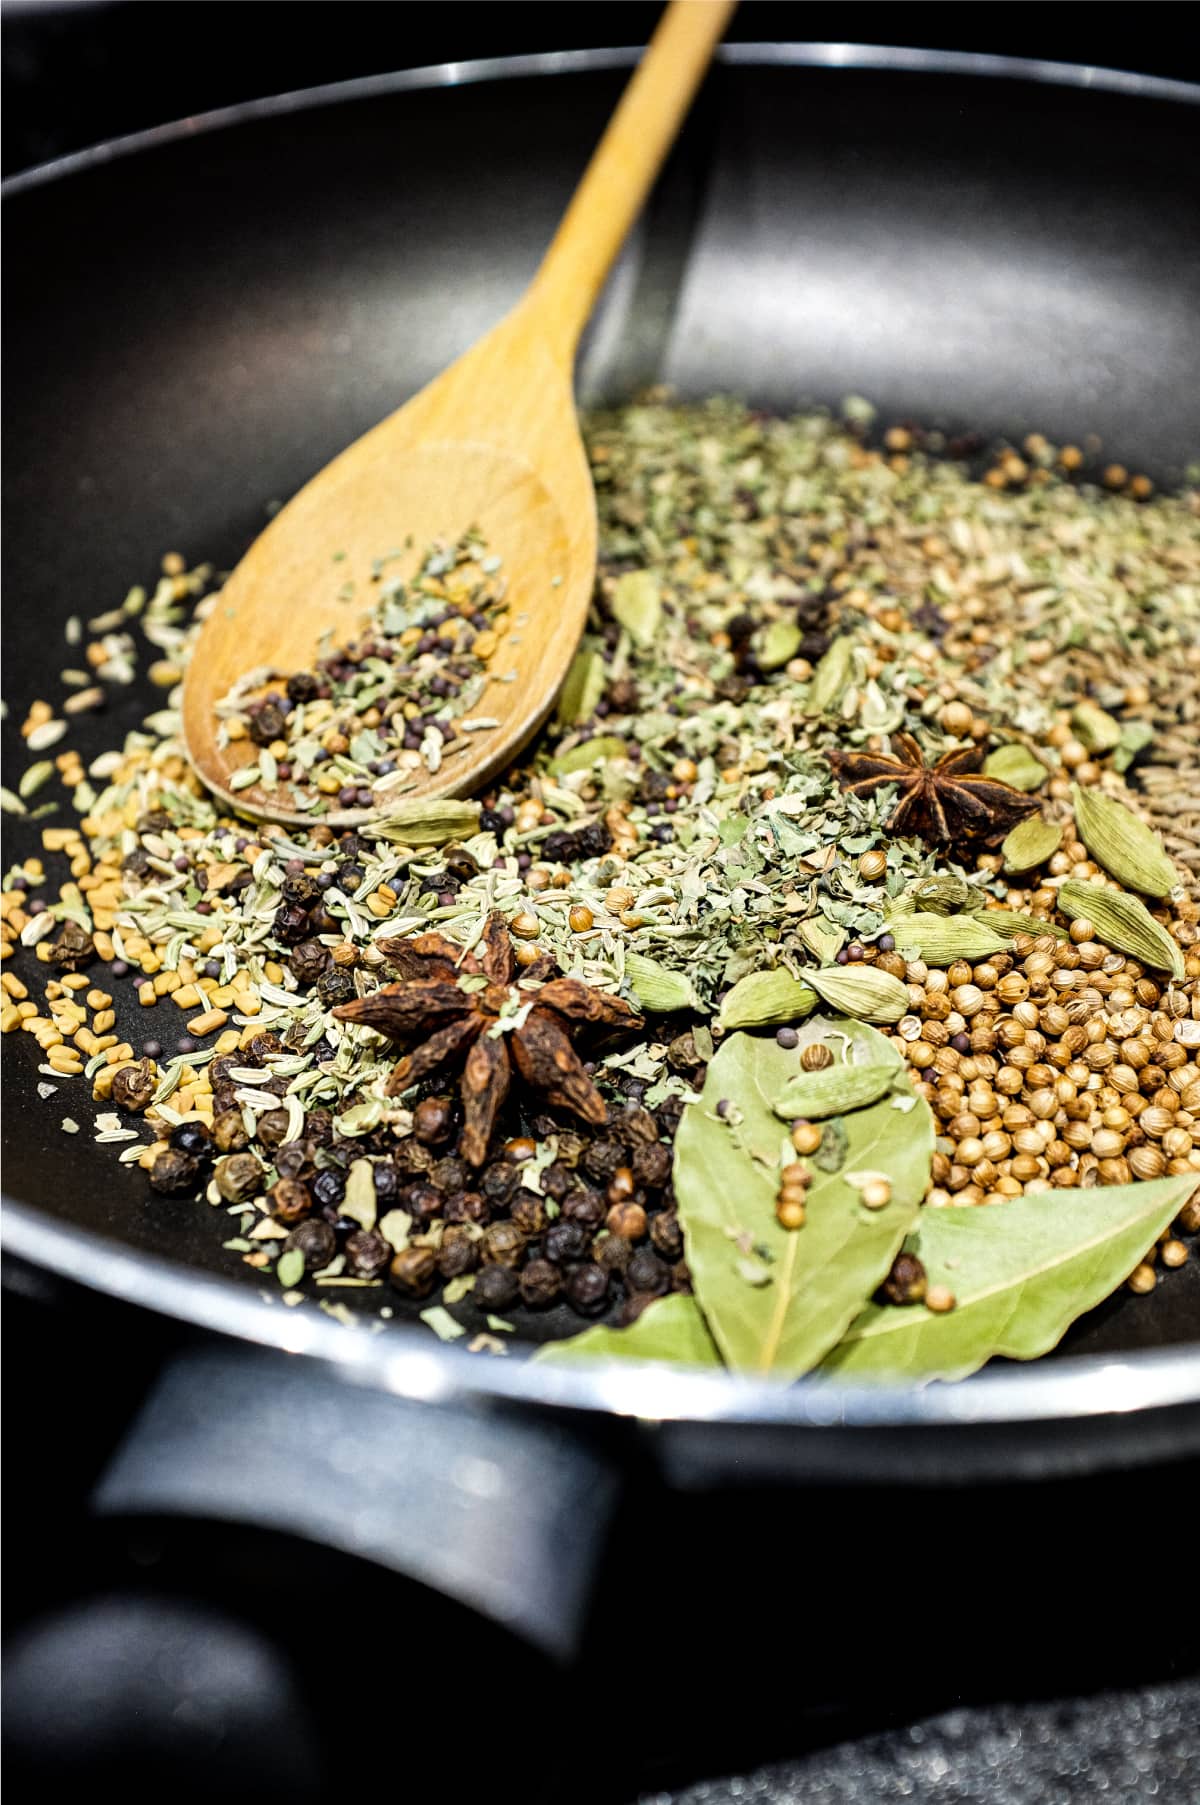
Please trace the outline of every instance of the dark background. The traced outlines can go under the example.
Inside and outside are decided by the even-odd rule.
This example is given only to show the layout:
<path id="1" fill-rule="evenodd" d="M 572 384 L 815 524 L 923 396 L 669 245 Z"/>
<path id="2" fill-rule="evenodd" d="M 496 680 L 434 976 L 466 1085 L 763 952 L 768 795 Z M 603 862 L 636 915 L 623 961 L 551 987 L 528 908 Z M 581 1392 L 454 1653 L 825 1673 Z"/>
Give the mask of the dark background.
<path id="1" fill-rule="evenodd" d="M 3 168 L 7 174 L 103 140 L 197 112 L 294 88 L 446 60 L 643 42 L 662 8 L 639 0 L 524 0 L 140 0 L 21 0 L 3 4 Z M 977 4 L 902 4 L 897 0 L 801 5 L 789 0 L 743 0 L 726 35 L 736 41 L 842 41 L 951 49 L 1118 67 L 1181 79 L 1200 78 L 1200 56 L 1187 5 Z"/>

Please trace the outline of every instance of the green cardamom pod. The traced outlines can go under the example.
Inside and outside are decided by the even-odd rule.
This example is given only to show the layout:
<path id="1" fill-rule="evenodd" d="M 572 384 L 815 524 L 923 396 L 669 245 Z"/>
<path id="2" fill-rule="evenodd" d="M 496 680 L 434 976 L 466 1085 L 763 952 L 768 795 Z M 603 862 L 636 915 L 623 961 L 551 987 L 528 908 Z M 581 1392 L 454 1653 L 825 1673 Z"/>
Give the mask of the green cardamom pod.
<path id="1" fill-rule="evenodd" d="M 1181 880 L 1178 871 L 1167 855 L 1158 835 L 1141 821 L 1122 803 L 1094 789 L 1085 789 L 1073 783 L 1072 796 L 1078 832 L 1089 853 L 1109 874 L 1128 887 L 1155 897 L 1165 896 Z"/>
<path id="2" fill-rule="evenodd" d="M 857 1020 L 888 1023 L 900 1020 L 909 1010 L 908 985 L 891 973 L 872 966 L 835 965 L 806 974 L 807 981 L 824 1002 Z"/>
<path id="3" fill-rule="evenodd" d="M 772 1105 L 775 1114 L 788 1121 L 800 1119 L 819 1120 L 848 1113 L 875 1103 L 888 1094 L 901 1070 L 895 1063 L 880 1063 L 851 1066 L 837 1066 L 810 1073 L 801 1071 L 792 1077 Z"/>
<path id="4" fill-rule="evenodd" d="M 722 1001 L 719 1017 L 720 1024 L 726 1031 L 788 1025 L 809 1014 L 816 1007 L 817 995 L 813 989 L 783 969 L 752 972 L 733 986 Z"/>
<path id="5" fill-rule="evenodd" d="M 798 936 L 809 952 L 822 964 L 832 963 L 846 940 L 846 930 L 821 915 L 815 915 L 800 923 L 797 930 Z"/>
<path id="6" fill-rule="evenodd" d="M 1053 921 L 1021 912 L 999 909 L 990 909 L 978 918 L 1007 942 L 1019 934 L 1027 934 L 1036 937 L 1048 936 L 1058 939 L 1069 939 L 1067 931 Z"/>
<path id="7" fill-rule="evenodd" d="M 614 735 L 606 735 L 587 740 L 571 748 L 552 761 L 550 768 L 554 774 L 560 776 L 591 768 L 594 764 L 628 756 L 628 746 L 624 740 Z"/>
<path id="8" fill-rule="evenodd" d="M 625 958 L 625 974 L 641 1007 L 648 1013 L 669 1013 L 682 1010 L 698 1010 L 701 1006 L 694 988 L 686 975 L 670 969 L 650 958 L 633 952 L 627 952 Z"/>
<path id="9" fill-rule="evenodd" d="M 413 799 L 396 801 L 372 826 L 372 830 L 383 838 L 413 847 L 436 846 L 469 837 L 477 831 L 480 817 L 480 803 L 463 800 L 430 800 Z"/>
<path id="10" fill-rule="evenodd" d="M 1020 874 L 1033 869 L 1042 864 L 1059 848 L 1063 836 L 1061 827 L 1041 816 L 1031 816 L 1016 825 L 1004 839 L 1001 849 L 1006 870 L 1014 874 Z"/>
<path id="11" fill-rule="evenodd" d="M 896 942 L 897 950 L 906 957 L 919 957 L 935 968 L 944 968 L 957 959 L 976 960 L 1003 951 L 1007 943 L 1000 933 L 975 915 L 943 916 L 922 911 L 905 916 L 889 917 L 889 928 Z"/>
<path id="12" fill-rule="evenodd" d="M 920 880 L 906 892 L 902 905 L 898 905 L 897 912 L 911 914 L 927 911 L 943 916 L 953 914 L 975 902 L 982 903 L 985 894 L 977 890 L 962 877 L 947 873 Z"/>
<path id="13" fill-rule="evenodd" d="M 1183 955 L 1175 940 L 1151 915 L 1142 901 L 1136 897 L 1084 881 L 1067 880 L 1058 889 L 1058 908 L 1070 920 L 1085 919 L 1092 922 L 1099 940 L 1153 968 L 1169 971 L 1176 980 L 1182 980 L 1185 974 Z"/>
<path id="14" fill-rule="evenodd" d="M 1122 732 L 1121 724 L 1097 704 L 1089 700 L 1084 700 L 1075 707 L 1071 715 L 1071 725 L 1077 738 L 1090 752 L 1103 754 L 1112 750 L 1120 743 Z"/>
<path id="15" fill-rule="evenodd" d="M 604 661 L 595 648 L 578 651 L 570 667 L 556 706 L 556 719 L 560 725 L 570 725 L 590 718 L 604 693 L 606 674 Z"/>
<path id="16" fill-rule="evenodd" d="M 759 629 L 752 637 L 752 648 L 756 662 L 762 670 L 771 671 L 782 668 L 795 656 L 802 641 L 802 631 L 794 621 L 776 620 Z"/>
<path id="17" fill-rule="evenodd" d="M 816 666 L 803 707 L 803 711 L 808 717 L 830 712 L 840 698 L 850 678 L 853 660 L 854 640 L 851 634 L 842 634 L 833 641 Z"/>
<path id="18" fill-rule="evenodd" d="M 1024 793 L 1035 791 L 1045 782 L 1049 774 L 1047 768 L 1024 745 L 1013 743 L 1001 747 L 988 756 L 983 767 L 983 774 L 987 777 L 1004 783 Z"/>

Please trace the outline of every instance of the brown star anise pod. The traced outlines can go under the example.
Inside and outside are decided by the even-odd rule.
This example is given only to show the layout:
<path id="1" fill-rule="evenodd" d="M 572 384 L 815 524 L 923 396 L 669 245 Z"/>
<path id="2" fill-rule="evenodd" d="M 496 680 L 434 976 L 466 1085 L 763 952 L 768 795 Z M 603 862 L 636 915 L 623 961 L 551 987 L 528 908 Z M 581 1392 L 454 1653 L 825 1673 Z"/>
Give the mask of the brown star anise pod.
<path id="1" fill-rule="evenodd" d="M 599 1127 L 606 1121 L 607 1107 L 572 1046 L 572 1035 L 585 1025 L 637 1028 L 641 1020 L 627 1004 L 576 979 L 553 975 L 554 963 L 544 956 L 521 971 L 520 977 L 544 979 L 539 989 L 516 988 L 517 964 L 504 918 L 495 912 L 487 920 L 478 953 L 469 953 L 437 932 L 377 942 L 402 980 L 333 1010 L 338 1019 L 367 1025 L 389 1038 L 418 1043 L 396 1064 L 386 1088 L 394 1096 L 449 1062 L 464 1059 L 460 1086 L 465 1112 L 461 1154 L 474 1167 L 484 1164 L 493 1127 L 514 1075 L 555 1105 Z M 517 1012 L 532 1003 L 523 1021 Z M 500 1028 L 515 1016 L 519 1025 Z"/>
<path id="2" fill-rule="evenodd" d="M 913 734 L 902 730 L 892 735 L 893 756 L 863 751 L 830 751 L 828 761 L 843 788 L 864 797 L 887 785 L 896 784 L 900 793 L 885 829 L 898 836 L 917 836 L 927 841 L 985 843 L 1005 835 L 1015 823 L 1039 809 L 1038 801 L 1005 783 L 980 775 L 986 748 L 975 744 L 952 749 L 929 767 Z"/>

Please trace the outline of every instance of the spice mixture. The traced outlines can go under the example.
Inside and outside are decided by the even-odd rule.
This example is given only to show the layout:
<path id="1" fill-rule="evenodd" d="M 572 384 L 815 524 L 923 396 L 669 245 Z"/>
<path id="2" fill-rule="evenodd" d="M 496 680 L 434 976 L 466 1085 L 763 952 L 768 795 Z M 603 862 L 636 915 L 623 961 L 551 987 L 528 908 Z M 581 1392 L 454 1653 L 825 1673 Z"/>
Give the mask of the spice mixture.
<path id="1" fill-rule="evenodd" d="M 253 672 L 221 706 L 223 736 L 248 748 L 235 785 L 279 787 L 313 825 L 292 835 L 221 814 L 186 764 L 176 705 L 193 629 L 216 602 L 213 573 L 168 556 L 155 591 L 67 632 L 66 700 L 33 702 L 21 727 L 31 759 L 4 810 L 45 822 L 40 844 L 3 877 L 3 1026 L 36 1042 L 47 1109 L 70 1102 L 63 1130 L 90 1133 L 147 1174 L 154 1211 L 202 1198 L 223 1215 L 229 1255 L 347 1321 L 346 1293 L 374 1293 L 384 1313 L 411 1299 L 438 1334 L 500 1353 L 518 1310 L 630 1323 L 629 1346 L 699 1308 L 726 1363 L 741 1359 L 722 1327 L 717 1256 L 773 1321 L 748 1365 L 802 1371 L 830 1352 L 864 1307 L 944 1335 L 965 1333 L 970 1286 L 943 1283 L 921 1240 L 939 1210 L 999 1245 L 1015 1199 L 1066 1236 L 1075 1193 L 1139 1193 L 1113 1234 L 1108 1288 L 1151 1291 L 1200 1224 L 1200 586 L 1200 496 L 1160 496 L 1116 466 L 1081 474 L 1082 453 L 1035 438 L 977 468 L 910 426 L 873 438 L 866 404 L 847 402 L 844 417 L 762 418 L 727 400 L 682 408 L 655 397 L 587 424 L 602 532 L 593 614 L 552 723 L 506 780 L 473 803 L 405 800 L 408 773 L 438 767 L 486 716 L 489 664 L 510 609 L 501 562 L 475 539 L 432 549 L 408 584 L 376 566 L 379 597 L 359 636 L 281 682 Z M 876 1224 L 840 1315 L 788 1361 L 788 1315 L 834 1211 Z M 88 767 L 67 743 L 73 719 L 134 678 L 140 632 L 164 706 Z M 763 1222 L 725 1223 L 711 1260 L 703 1246 L 704 1124 L 766 1184 Z M 749 1138 L 736 1086 L 759 1055 L 780 1063 L 772 1144 Z M 889 1165 L 847 1168 L 870 1120 L 897 1141 Z M 337 836 L 320 820 L 330 807 L 383 811 Z M 78 824 L 58 824 L 65 784 Z"/>

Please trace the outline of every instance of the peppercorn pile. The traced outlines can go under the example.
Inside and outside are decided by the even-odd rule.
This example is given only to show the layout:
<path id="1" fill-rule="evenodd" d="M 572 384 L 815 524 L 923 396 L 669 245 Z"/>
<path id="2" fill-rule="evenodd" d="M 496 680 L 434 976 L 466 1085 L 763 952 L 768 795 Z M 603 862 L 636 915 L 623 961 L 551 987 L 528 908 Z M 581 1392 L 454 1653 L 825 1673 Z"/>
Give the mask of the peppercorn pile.
<path id="1" fill-rule="evenodd" d="M 93 1137 L 147 1173 L 153 1210 L 207 1198 L 230 1256 L 327 1312 L 419 1310 L 438 1334 L 496 1353 L 510 1329 L 600 1315 L 624 1323 L 689 1281 L 671 1171 L 674 1133 L 730 1029 L 775 1033 L 784 1047 L 829 971 L 874 972 L 887 993 L 861 1006 L 898 1049 L 938 1125 L 926 1206 L 984 1206 L 1029 1193 L 1200 1172 L 1200 829 L 1179 796 L 1192 786 L 1200 677 L 1200 520 L 1196 495 L 1155 497 L 1141 478 L 1097 487 L 1070 446 L 1000 451 L 980 482 L 933 437 L 904 426 L 871 443 L 866 411 L 769 421 L 725 401 L 681 409 L 652 401 L 588 423 L 602 529 L 595 609 L 553 721 L 521 765 L 475 803 L 405 804 L 404 783 L 418 762 L 435 771 L 470 724 L 505 610 L 500 564 L 474 541 L 432 551 L 408 585 L 379 565 L 377 604 L 361 636 L 288 677 L 252 672 L 222 706 L 225 742 L 246 745 L 244 788 L 285 786 L 312 826 L 291 836 L 218 813 L 183 759 L 177 692 L 196 625 L 217 602 L 211 571 L 170 555 L 157 588 L 66 632 L 82 663 L 62 672 L 67 701 L 29 705 L 20 728 L 33 761 L 3 802 L 29 847 L 3 877 L 3 1029 L 36 1043 L 46 1108 L 59 1109 L 73 1079 L 95 1108 Z M 141 632 L 164 702 L 114 751 L 44 755 L 135 674 Z M 801 1163 L 779 1188 L 779 1221 L 806 1233 Z M 1197 1225 L 1194 1200 L 1159 1244 L 1162 1265 L 1178 1264 Z M 384 813 L 339 836 L 320 819 L 328 810 L 371 805 Z M 899 1306 L 922 1294 L 902 1254 L 884 1291 Z M 861 1187 L 867 1208 L 888 1207 L 875 1176 Z M 1143 1261 L 1129 1283 L 1152 1289 L 1155 1267 Z M 79 824 L 41 823 L 67 802 Z"/>

